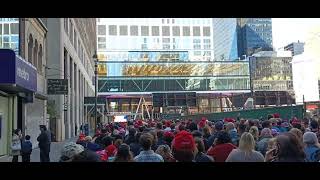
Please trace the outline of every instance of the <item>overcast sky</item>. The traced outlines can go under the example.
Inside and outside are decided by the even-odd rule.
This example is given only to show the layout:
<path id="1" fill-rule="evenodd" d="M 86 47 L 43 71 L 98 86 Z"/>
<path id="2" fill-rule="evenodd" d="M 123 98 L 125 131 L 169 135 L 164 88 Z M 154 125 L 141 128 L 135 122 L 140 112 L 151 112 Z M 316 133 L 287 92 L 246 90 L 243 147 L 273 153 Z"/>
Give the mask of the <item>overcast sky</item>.
<path id="1" fill-rule="evenodd" d="M 276 49 L 277 49 L 286 45 L 292 42 L 296 42 L 299 40 L 303 42 L 305 41 L 307 32 L 308 32 L 310 28 L 316 25 L 320 25 L 320 18 L 272 18 L 273 38 L 273 44 Z"/>

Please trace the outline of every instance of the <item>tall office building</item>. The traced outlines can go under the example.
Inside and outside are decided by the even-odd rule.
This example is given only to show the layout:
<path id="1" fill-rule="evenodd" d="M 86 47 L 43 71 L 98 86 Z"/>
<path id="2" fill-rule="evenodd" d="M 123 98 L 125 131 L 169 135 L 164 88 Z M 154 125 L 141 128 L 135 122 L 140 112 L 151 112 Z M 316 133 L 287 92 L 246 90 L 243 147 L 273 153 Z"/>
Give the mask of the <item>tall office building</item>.
<path id="1" fill-rule="evenodd" d="M 109 18 L 107 19 L 98 19 L 98 29 L 97 27 L 98 35 L 98 50 L 100 54 L 104 54 L 109 56 L 108 59 L 112 58 L 110 52 L 111 51 L 117 51 L 117 58 L 121 54 L 127 54 L 125 51 L 132 51 L 136 50 L 141 51 L 187 51 L 189 56 L 188 59 L 193 60 L 207 61 L 213 59 L 212 24 L 212 19 L 208 18 L 131 18 Z M 120 51 L 124 51 L 123 53 L 118 52 Z"/>
<path id="2" fill-rule="evenodd" d="M 272 25 L 271 18 L 213 18 L 213 32 L 214 48 L 215 60 L 234 60 L 239 58 L 244 60 L 245 56 L 243 55 L 249 56 L 256 52 L 261 51 L 272 51 Z"/>
<path id="3" fill-rule="evenodd" d="M 272 51 L 273 49 L 272 38 L 272 19 L 270 18 L 239 18 L 237 19 L 238 29 L 239 27 L 238 33 L 239 39 L 238 41 L 239 55 L 243 55 L 250 56 L 256 52 L 261 51 Z"/>
<path id="4" fill-rule="evenodd" d="M 48 18 L 45 20 L 48 30 L 47 42 L 48 50 L 48 61 L 46 69 L 46 75 L 48 79 L 68 79 L 68 94 L 64 95 L 49 95 L 48 105 L 50 109 L 50 113 L 52 131 L 55 133 L 57 140 L 64 140 L 73 137 L 79 133 L 81 124 L 87 123 L 88 118 L 85 118 L 84 103 L 84 96 L 94 96 L 94 87 L 92 81 L 94 74 L 94 65 L 93 56 L 96 50 L 96 18 Z"/>
<path id="5" fill-rule="evenodd" d="M 235 18 L 214 18 L 213 21 L 213 32 L 214 52 L 214 59 L 220 61 L 229 60 L 233 60 L 238 59 L 239 56 L 238 51 L 238 45 L 237 24 L 237 19 Z"/>
<path id="6" fill-rule="evenodd" d="M 291 43 L 284 47 L 284 50 L 287 50 L 292 52 L 292 56 L 295 56 L 303 53 L 304 51 L 304 47 L 305 43 L 299 42 L 300 41 Z"/>

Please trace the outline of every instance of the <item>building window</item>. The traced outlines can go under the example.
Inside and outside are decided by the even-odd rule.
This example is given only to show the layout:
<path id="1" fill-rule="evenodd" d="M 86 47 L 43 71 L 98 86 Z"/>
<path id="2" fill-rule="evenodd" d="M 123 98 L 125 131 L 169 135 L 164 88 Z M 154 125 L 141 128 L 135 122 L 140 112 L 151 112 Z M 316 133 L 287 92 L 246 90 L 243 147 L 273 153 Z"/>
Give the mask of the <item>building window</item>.
<path id="1" fill-rule="evenodd" d="M 33 43 L 33 38 L 31 34 L 30 33 L 28 40 L 28 62 L 32 64 L 32 57 Z"/>
<path id="2" fill-rule="evenodd" d="M 201 56 L 201 51 L 194 51 L 194 56 Z"/>
<path id="3" fill-rule="evenodd" d="M 194 49 L 201 49 L 201 45 L 197 44 L 195 44 L 194 47 Z"/>
<path id="4" fill-rule="evenodd" d="M 144 43 L 147 43 L 147 38 L 144 38 Z"/>
<path id="5" fill-rule="evenodd" d="M 19 24 L 17 23 L 11 23 L 10 25 L 11 27 L 10 28 L 11 34 L 19 34 Z"/>
<path id="6" fill-rule="evenodd" d="M 203 43 L 210 43 L 210 39 L 203 39 Z"/>
<path id="7" fill-rule="evenodd" d="M 206 44 L 205 46 L 204 44 L 204 49 L 210 49 L 211 47 L 211 45 L 210 44 Z"/>
<path id="8" fill-rule="evenodd" d="M 175 22 L 175 19 L 172 19 L 172 24 L 176 23 Z"/>
<path id="9" fill-rule="evenodd" d="M 74 30 L 74 42 L 73 40 L 74 44 L 74 46 L 76 53 L 77 51 L 77 47 L 78 49 L 77 44 L 78 44 L 77 37 L 77 33 L 75 28 Z"/>
<path id="10" fill-rule="evenodd" d="M 180 27 L 178 26 L 173 26 L 172 28 L 172 32 L 173 36 L 180 36 Z"/>
<path id="11" fill-rule="evenodd" d="M 106 26 L 104 25 L 98 25 L 98 35 L 106 35 Z"/>
<path id="12" fill-rule="evenodd" d="M 183 27 L 183 36 L 190 36 L 190 27 L 184 26 Z"/>
<path id="13" fill-rule="evenodd" d="M 115 25 L 109 25 L 109 35 L 111 35 L 116 36 L 117 34 L 117 26 Z"/>
<path id="14" fill-rule="evenodd" d="M 149 36 L 149 26 L 141 26 L 141 36 Z"/>
<path id="15" fill-rule="evenodd" d="M 163 49 L 170 49 L 170 45 L 168 44 L 164 44 L 163 47 Z"/>
<path id="16" fill-rule="evenodd" d="M 163 38 L 162 41 L 164 43 L 170 43 L 170 38 Z"/>
<path id="17" fill-rule="evenodd" d="M 142 44 L 141 47 L 142 50 L 148 49 L 147 46 L 147 44 Z"/>
<path id="18" fill-rule="evenodd" d="M 159 26 L 152 26 L 152 36 L 159 36 L 160 35 L 159 30 Z"/>
<path id="19" fill-rule="evenodd" d="M 38 59 L 37 61 L 38 55 L 38 43 L 36 39 L 35 38 L 35 43 L 33 51 L 33 64 L 36 68 L 38 64 Z"/>
<path id="20" fill-rule="evenodd" d="M 165 24 L 165 19 L 162 19 L 162 24 Z"/>
<path id="21" fill-rule="evenodd" d="M 200 36 L 200 26 L 196 26 L 194 27 L 193 28 L 193 36 Z"/>
<path id="22" fill-rule="evenodd" d="M 211 35 L 210 28 L 211 27 L 203 27 L 203 36 L 210 36 Z"/>
<path id="23" fill-rule="evenodd" d="M 122 25 L 120 27 L 120 36 L 127 36 L 128 34 L 128 26 Z"/>
<path id="24" fill-rule="evenodd" d="M 194 38 L 193 43 L 201 43 L 201 40 L 199 39 L 195 39 Z"/>
<path id="25" fill-rule="evenodd" d="M 170 36 L 170 27 L 168 26 L 163 26 L 162 29 L 162 36 Z"/>
<path id="26" fill-rule="evenodd" d="M 130 35 L 133 36 L 138 36 L 138 26 L 130 26 Z"/>
<path id="27" fill-rule="evenodd" d="M 69 23 L 68 18 L 64 18 L 64 28 L 66 33 L 68 34 L 68 21 Z"/>
<path id="28" fill-rule="evenodd" d="M 4 33 L 2 34 L 7 34 L 8 36 L 9 32 L 9 24 L 4 24 Z"/>
<path id="29" fill-rule="evenodd" d="M 42 46 L 41 43 L 39 47 L 38 58 L 38 71 L 41 75 L 42 73 L 42 63 L 43 59 L 42 61 L 43 53 Z"/>
<path id="30" fill-rule="evenodd" d="M 104 37 L 98 37 L 98 43 L 102 42 L 106 42 L 106 38 Z"/>
<path id="31" fill-rule="evenodd" d="M 106 49 L 106 44 L 98 44 L 98 49 Z"/>
<path id="32" fill-rule="evenodd" d="M 167 19 L 167 24 L 171 23 L 170 22 L 170 19 Z"/>
<path id="33" fill-rule="evenodd" d="M 73 25 L 71 19 L 70 20 L 70 26 L 69 30 L 70 34 L 69 32 L 70 38 L 70 40 L 72 44 L 73 44 L 72 40 L 73 42 Z"/>

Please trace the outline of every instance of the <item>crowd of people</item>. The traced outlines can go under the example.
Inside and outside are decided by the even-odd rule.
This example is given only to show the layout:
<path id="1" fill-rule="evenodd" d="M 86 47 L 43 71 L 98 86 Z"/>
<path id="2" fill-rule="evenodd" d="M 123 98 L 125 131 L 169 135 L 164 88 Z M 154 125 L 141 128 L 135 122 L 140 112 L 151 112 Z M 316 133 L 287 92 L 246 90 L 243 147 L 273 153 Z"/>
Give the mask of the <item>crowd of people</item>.
<path id="1" fill-rule="evenodd" d="M 284 120 L 280 118 L 279 114 L 268 115 L 266 120 L 237 119 L 227 118 L 223 120 L 212 122 L 204 118 L 198 121 L 186 120 L 149 120 L 145 121 L 141 120 L 131 121 L 124 123 L 112 123 L 101 125 L 97 132 L 93 137 L 80 134 L 76 143 L 72 142 L 65 145 L 62 151 L 60 162 L 171 162 L 320 162 L 319 124 L 316 119 L 306 119 L 298 120 L 296 117 L 291 120 Z"/>

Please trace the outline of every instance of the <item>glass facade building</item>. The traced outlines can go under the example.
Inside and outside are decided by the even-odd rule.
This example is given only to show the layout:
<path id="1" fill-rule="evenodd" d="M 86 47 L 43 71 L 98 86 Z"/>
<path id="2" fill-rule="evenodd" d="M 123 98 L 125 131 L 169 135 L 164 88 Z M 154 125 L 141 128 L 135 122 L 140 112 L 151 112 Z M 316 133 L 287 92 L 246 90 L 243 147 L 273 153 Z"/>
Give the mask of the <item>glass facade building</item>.
<path id="1" fill-rule="evenodd" d="M 270 18 L 238 18 L 237 20 L 238 32 L 238 49 L 240 56 L 245 55 L 249 56 L 258 51 L 272 51 L 273 49 L 272 36 L 272 19 Z"/>
<path id="2" fill-rule="evenodd" d="M 225 92 L 249 91 L 250 87 L 249 69 L 249 65 L 248 61 L 229 61 L 229 57 L 226 57 L 225 61 L 214 59 L 213 48 L 213 27 L 212 18 L 176 18 L 172 19 L 164 18 L 138 18 L 112 19 L 97 19 L 98 57 L 99 61 L 98 70 L 99 77 L 98 82 L 99 95 L 120 94 L 149 94 L 153 93 L 190 92 L 212 93 Z"/>
<path id="3" fill-rule="evenodd" d="M 19 18 L 0 18 L 0 48 L 9 49 L 10 49 L 14 50 L 18 55 L 19 53 Z"/>
<path id="4" fill-rule="evenodd" d="M 239 55 L 238 54 L 238 46 L 237 25 L 237 19 L 235 18 L 214 18 L 213 21 L 213 32 L 214 52 L 215 60 L 221 61 L 228 60 L 234 60 L 238 59 Z"/>

